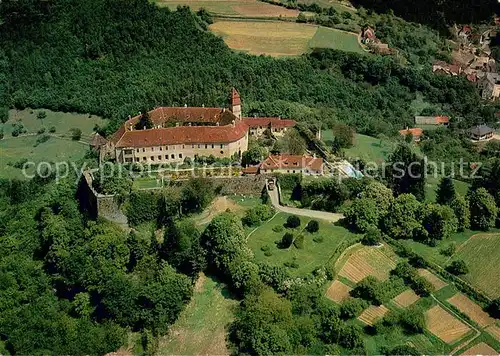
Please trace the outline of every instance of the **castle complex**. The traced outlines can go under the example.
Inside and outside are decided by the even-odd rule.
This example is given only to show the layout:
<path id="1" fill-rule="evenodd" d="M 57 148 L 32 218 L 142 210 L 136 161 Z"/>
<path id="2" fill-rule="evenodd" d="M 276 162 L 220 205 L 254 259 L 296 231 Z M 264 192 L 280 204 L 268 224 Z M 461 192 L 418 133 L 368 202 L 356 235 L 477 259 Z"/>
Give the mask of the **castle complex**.
<path id="1" fill-rule="evenodd" d="M 106 151 L 112 155 L 118 163 L 181 163 L 188 157 L 193 159 L 197 156 L 212 156 L 219 158 L 239 156 L 247 150 L 249 135 L 259 136 L 268 129 L 274 135 L 281 135 L 289 128 L 295 126 L 295 121 L 278 118 L 251 118 L 241 117 L 241 100 L 238 91 L 233 88 L 231 95 L 230 108 L 180 107 L 160 107 L 148 112 L 148 116 L 152 123 L 152 128 L 139 127 L 143 114 L 128 119 L 111 137 L 106 146 Z"/>

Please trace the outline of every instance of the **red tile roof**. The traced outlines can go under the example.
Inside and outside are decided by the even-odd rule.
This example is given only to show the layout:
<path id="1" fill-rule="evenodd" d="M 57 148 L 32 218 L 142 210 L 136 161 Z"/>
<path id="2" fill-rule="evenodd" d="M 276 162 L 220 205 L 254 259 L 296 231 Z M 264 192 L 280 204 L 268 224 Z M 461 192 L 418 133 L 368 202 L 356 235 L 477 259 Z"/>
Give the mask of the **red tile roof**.
<path id="1" fill-rule="evenodd" d="M 234 87 L 232 90 L 231 98 L 231 102 L 233 106 L 236 105 L 240 105 L 241 103 L 241 101 L 240 96 L 238 92 Z"/>
<path id="2" fill-rule="evenodd" d="M 294 120 L 286 119 L 282 119 L 274 117 L 254 118 L 246 117 L 242 119 L 249 127 L 263 127 L 271 125 L 271 127 L 292 127 L 296 125 L 296 123 Z"/>
<path id="3" fill-rule="evenodd" d="M 169 144 L 196 144 L 200 143 L 204 144 L 219 143 L 229 143 L 234 142 L 244 137 L 248 131 L 248 127 L 243 121 L 237 121 L 235 125 L 215 126 L 183 126 L 167 128 L 162 128 L 143 130 L 126 131 L 116 143 L 116 147 L 138 147 L 159 146 Z"/>
<path id="4" fill-rule="evenodd" d="M 409 128 L 411 129 L 407 129 L 401 130 L 399 131 L 401 135 L 407 136 L 406 135 L 410 134 L 415 137 L 421 136 L 423 132 L 423 129 L 419 128 Z"/>
<path id="5" fill-rule="evenodd" d="M 219 124 L 224 125 L 230 124 L 232 120 L 236 120 L 237 119 L 231 111 L 227 109 L 217 108 L 193 107 L 160 107 L 148 112 L 152 121 L 155 126 L 162 125 L 168 122 L 187 122 L 210 123 L 215 123 L 219 122 Z M 125 122 L 127 128 L 137 123 L 142 115 L 138 115 Z"/>
<path id="6" fill-rule="evenodd" d="M 447 116 L 437 116 L 436 118 L 435 116 L 436 122 L 441 124 L 444 123 L 449 123 L 449 117 Z"/>
<path id="7" fill-rule="evenodd" d="M 323 163 L 323 159 L 310 156 L 302 155 L 297 155 L 284 154 L 280 155 L 271 155 L 263 161 L 261 165 L 261 169 L 270 169 L 303 168 L 309 168 L 313 170 L 318 171 L 322 169 Z"/>

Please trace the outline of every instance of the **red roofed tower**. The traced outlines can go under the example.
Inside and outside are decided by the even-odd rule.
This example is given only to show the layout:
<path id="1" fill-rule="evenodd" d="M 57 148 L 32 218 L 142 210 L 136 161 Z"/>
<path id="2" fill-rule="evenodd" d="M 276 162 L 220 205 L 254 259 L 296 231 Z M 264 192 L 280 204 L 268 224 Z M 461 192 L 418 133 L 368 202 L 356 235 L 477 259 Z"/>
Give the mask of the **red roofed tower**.
<path id="1" fill-rule="evenodd" d="M 231 110 L 236 117 L 238 117 L 238 119 L 241 119 L 241 101 L 240 96 L 238 92 L 235 88 L 232 89 L 231 100 Z"/>

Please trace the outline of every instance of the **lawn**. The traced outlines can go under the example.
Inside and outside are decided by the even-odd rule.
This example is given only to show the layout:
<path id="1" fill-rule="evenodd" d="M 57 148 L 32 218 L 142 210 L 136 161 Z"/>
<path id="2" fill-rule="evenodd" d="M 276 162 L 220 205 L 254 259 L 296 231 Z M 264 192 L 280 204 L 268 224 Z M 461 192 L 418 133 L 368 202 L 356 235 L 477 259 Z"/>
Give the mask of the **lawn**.
<path id="1" fill-rule="evenodd" d="M 224 40 L 229 47 L 233 49 L 258 55 L 263 54 L 277 57 L 282 56 L 295 56 L 308 52 L 313 48 L 332 48 L 347 51 L 362 52 L 361 48 L 358 44 L 356 35 L 348 32 L 307 24 L 291 22 L 277 21 L 241 21 L 219 20 L 210 26 L 210 30 L 224 38 Z"/>
<path id="2" fill-rule="evenodd" d="M 173 10 L 174 10 L 179 6 L 188 6 L 195 11 L 201 8 L 203 8 L 216 15 L 243 17 L 298 17 L 299 11 L 291 9 L 287 9 L 283 7 L 262 2 L 255 0 L 157 0 L 156 3 L 160 6 L 166 6 Z"/>
<path id="3" fill-rule="evenodd" d="M 290 268 L 291 274 L 295 276 L 302 276 L 310 273 L 316 268 L 325 265 L 333 254 L 336 247 L 343 241 L 347 239 L 354 239 L 356 236 L 345 229 L 319 220 L 320 228 L 318 232 L 311 234 L 305 231 L 302 232 L 305 238 L 304 249 L 298 249 L 293 245 L 286 249 L 281 249 L 277 247 L 276 242 L 279 241 L 288 229 L 278 232 L 272 230 L 277 226 L 283 226 L 289 215 L 281 212 L 270 221 L 260 226 L 259 228 L 249 235 L 248 242 L 249 247 L 253 250 L 257 261 L 262 261 L 281 266 L 288 262 L 290 263 L 295 261 L 298 265 L 297 268 Z M 293 232 L 297 233 L 302 230 L 310 219 L 301 216 L 301 226 Z M 272 254 L 271 256 L 266 256 L 262 248 L 267 246 Z M 321 242 L 315 242 L 318 238 L 324 240 Z"/>
<path id="4" fill-rule="evenodd" d="M 469 273 L 462 277 L 469 282 L 483 291 L 492 298 L 496 298 L 500 297 L 500 283 L 498 283 L 498 274 L 500 270 L 500 233 L 482 233 L 473 236 L 459 248 L 452 259 L 463 259 L 469 268 Z"/>
<path id="5" fill-rule="evenodd" d="M 309 47 L 314 48 L 330 48 L 350 52 L 366 53 L 360 46 L 358 42 L 356 34 L 331 28 L 323 27 L 319 27 L 313 37 L 309 43 Z"/>
<path id="6" fill-rule="evenodd" d="M 169 330 L 169 334 L 159 339 L 158 355 L 221 355 L 229 354 L 225 341 L 227 332 L 226 327 L 233 319 L 233 311 L 237 304 L 237 300 L 232 299 L 224 284 L 210 277 L 201 274 L 195 286 L 194 295 L 191 301 L 180 315 L 179 318 Z"/>
<path id="7" fill-rule="evenodd" d="M 82 159 L 89 147 L 85 144 L 80 142 L 72 141 L 70 130 L 78 127 L 82 132 L 81 141 L 89 142 L 95 125 L 104 125 L 106 121 L 98 117 L 79 114 L 55 112 L 49 110 L 34 110 L 26 109 L 21 111 L 13 110 L 9 111 L 9 120 L 5 123 L 0 125 L 4 132 L 4 137 L 0 142 L 0 177 L 11 178 L 23 178 L 22 170 L 8 165 L 8 163 L 14 163 L 24 159 L 37 163 L 46 161 L 50 163 L 65 162 L 73 162 Z M 46 134 L 53 125 L 57 131 L 45 142 L 36 145 L 38 136 L 34 135 L 42 128 L 46 128 Z M 11 134 L 15 125 L 21 124 L 26 128 L 26 134 L 32 134 L 32 136 L 13 137 Z M 37 113 L 43 111 L 47 114 L 44 119 L 37 119 Z M 29 170 L 30 175 L 34 170 Z"/>

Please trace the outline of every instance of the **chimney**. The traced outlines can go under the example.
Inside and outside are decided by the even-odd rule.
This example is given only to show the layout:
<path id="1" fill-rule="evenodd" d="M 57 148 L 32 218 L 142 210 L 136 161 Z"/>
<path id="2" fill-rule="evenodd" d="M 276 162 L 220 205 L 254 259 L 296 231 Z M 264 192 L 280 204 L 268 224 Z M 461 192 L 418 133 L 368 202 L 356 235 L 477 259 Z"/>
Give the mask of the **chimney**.
<path id="1" fill-rule="evenodd" d="M 184 108 L 187 108 L 187 104 L 184 104 Z"/>
<path id="2" fill-rule="evenodd" d="M 216 122 L 216 126 L 219 126 L 219 122 Z"/>
<path id="3" fill-rule="evenodd" d="M 205 106 L 205 104 L 202 104 L 203 109 Z"/>
<path id="4" fill-rule="evenodd" d="M 131 115 L 128 115 L 128 120 L 132 119 L 131 118 Z"/>
<path id="5" fill-rule="evenodd" d="M 138 115 L 142 115 L 142 113 L 143 112 L 139 111 Z"/>

